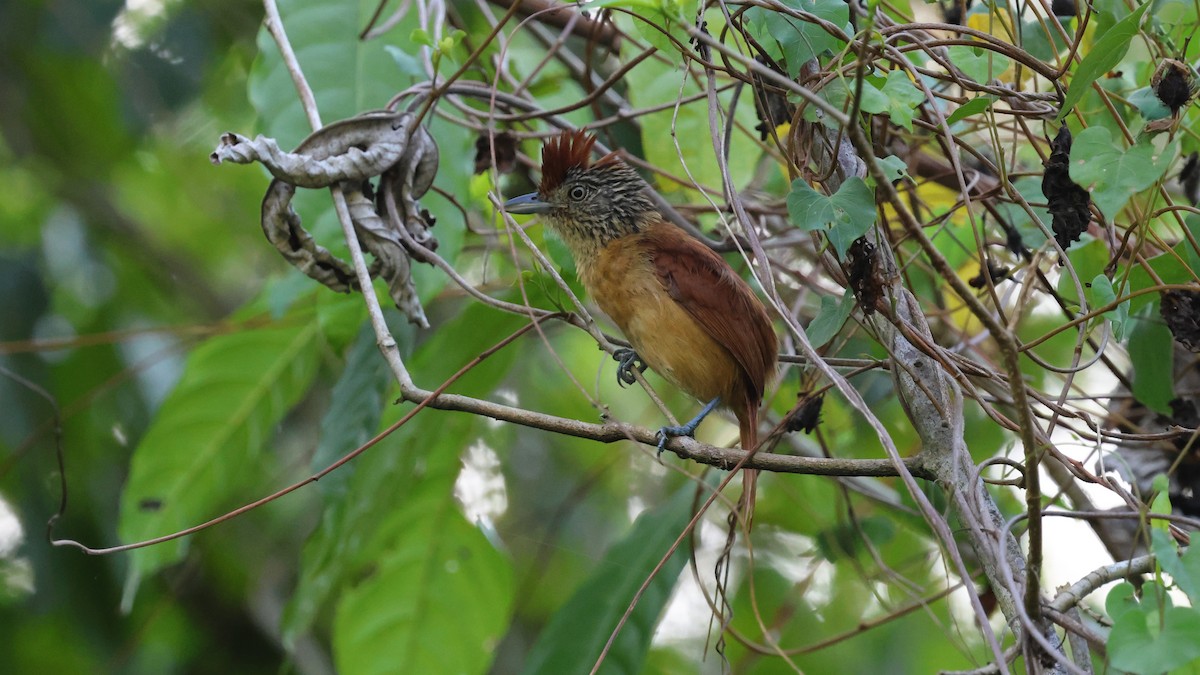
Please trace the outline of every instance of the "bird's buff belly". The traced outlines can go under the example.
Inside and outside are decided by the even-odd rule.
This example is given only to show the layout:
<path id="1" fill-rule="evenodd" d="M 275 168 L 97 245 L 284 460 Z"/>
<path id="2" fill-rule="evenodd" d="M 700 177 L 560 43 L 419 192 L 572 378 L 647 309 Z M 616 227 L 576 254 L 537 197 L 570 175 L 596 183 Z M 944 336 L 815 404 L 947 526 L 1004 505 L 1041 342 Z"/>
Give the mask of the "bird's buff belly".
<path id="1" fill-rule="evenodd" d="M 718 396 L 728 401 L 737 385 L 738 375 L 733 358 L 678 304 L 669 295 L 649 269 L 637 269 L 637 265 L 623 269 L 597 269 L 583 281 L 589 292 L 603 311 L 616 323 L 645 364 L 669 382 L 695 398 L 705 402 Z M 713 364 L 723 364 L 719 369 L 726 372 L 713 372 Z M 603 292 L 614 287 L 622 289 L 618 293 Z"/>

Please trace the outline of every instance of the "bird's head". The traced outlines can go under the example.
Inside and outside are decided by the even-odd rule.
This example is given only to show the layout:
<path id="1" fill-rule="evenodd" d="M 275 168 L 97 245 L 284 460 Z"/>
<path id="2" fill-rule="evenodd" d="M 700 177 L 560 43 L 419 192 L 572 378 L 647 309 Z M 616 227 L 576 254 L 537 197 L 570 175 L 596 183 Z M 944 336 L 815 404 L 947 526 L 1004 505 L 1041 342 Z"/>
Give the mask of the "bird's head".
<path id="1" fill-rule="evenodd" d="M 572 248 L 579 245 L 602 246 L 613 239 L 638 232 L 657 211 L 647 194 L 647 184 L 614 151 L 591 163 L 591 151 L 596 139 L 581 131 L 565 132 L 546 142 L 543 149 L 542 176 L 538 191 L 514 198 L 505 203 L 506 211 L 516 214 L 541 214 Z"/>

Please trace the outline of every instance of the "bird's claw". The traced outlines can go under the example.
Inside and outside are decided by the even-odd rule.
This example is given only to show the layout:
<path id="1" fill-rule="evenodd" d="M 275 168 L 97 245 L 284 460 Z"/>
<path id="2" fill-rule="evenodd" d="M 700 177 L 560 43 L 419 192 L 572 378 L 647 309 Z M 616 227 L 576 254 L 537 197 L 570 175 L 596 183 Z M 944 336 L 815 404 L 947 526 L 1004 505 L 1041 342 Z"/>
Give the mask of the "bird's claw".
<path id="1" fill-rule="evenodd" d="M 660 458 L 666 449 L 666 444 L 671 438 L 682 437 L 693 437 L 695 430 L 695 426 L 684 425 L 679 426 L 664 426 L 659 429 L 656 434 L 658 439 L 657 448 L 657 454 Z"/>
<path id="2" fill-rule="evenodd" d="M 707 403 L 698 415 L 683 425 L 675 426 L 663 426 L 657 431 L 658 444 L 658 455 L 661 456 L 669 439 L 673 437 L 690 437 L 694 438 L 694 434 L 699 425 L 708 414 L 719 405 L 721 399 L 718 397 Z"/>
<path id="3" fill-rule="evenodd" d="M 639 372 L 644 372 L 647 366 L 633 349 L 625 348 L 621 348 L 614 351 L 613 355 L 613 359 L 619 362 L 616 374 L 619 386 L 623 387 L 636 383 L 636 377 L 633 372 L 634 368 Z M 660 443 L 660 455 L 662 447 Z"/>

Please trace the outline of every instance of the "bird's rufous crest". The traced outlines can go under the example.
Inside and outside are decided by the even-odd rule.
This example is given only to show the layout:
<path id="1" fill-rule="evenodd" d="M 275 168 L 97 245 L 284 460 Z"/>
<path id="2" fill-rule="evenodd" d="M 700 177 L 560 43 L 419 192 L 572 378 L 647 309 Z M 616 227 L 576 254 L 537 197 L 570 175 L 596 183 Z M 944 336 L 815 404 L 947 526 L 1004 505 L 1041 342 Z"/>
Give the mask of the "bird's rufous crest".
<path id="1" fill-rule="evenodd" d="M 542 160 L 542 176 L 539 188 L 539 194 L 546 195 L 563 184 L 569 171 L 573 169 L 583 170 L 593 166 L 600 166 L 617 161 L 617 153 L 613 152 L 603 157 L 593 165 L 590 160 L 593 146 L 597 138 L 580 130 L 564 131 L 559 135 L 547 141 L 544 146 Z"/>

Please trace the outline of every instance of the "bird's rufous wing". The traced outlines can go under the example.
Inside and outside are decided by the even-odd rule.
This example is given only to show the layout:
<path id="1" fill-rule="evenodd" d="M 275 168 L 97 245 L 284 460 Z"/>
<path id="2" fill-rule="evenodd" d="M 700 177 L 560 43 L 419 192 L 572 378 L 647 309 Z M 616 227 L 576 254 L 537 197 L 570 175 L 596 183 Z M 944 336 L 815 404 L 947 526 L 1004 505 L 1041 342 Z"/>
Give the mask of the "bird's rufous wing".
<path id="1" fill-rule="evenodd" d="M 761 401 L 767 382 L 774 370 L 777 350 L 777 339 L 766 311 L 749 286 L 732 269 L 722 257 L 675 226 L 660 221 L 650 226 L 644 233 L 655 271 L 670 295 L 716 342 L 727 348 L 746 374 L 754 408 Z"/>

